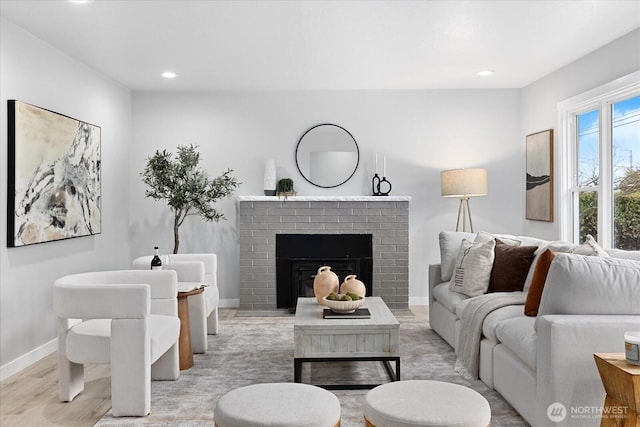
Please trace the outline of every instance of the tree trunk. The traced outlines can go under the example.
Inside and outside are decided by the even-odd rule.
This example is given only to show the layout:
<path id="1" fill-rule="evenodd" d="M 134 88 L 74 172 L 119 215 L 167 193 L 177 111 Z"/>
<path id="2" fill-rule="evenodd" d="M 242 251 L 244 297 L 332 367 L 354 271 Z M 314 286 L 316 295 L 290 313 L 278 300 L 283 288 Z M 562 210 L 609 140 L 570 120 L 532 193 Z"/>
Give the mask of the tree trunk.
<path id="1" fill-rule="evenodd" d="M 176 215 L 174 219 L 174 245 L 173 254 L 177 254 L 178 253 L 179 245 L 179 226 L 180 226 L 179 222 L 179 218 L 177 214 Z"/>

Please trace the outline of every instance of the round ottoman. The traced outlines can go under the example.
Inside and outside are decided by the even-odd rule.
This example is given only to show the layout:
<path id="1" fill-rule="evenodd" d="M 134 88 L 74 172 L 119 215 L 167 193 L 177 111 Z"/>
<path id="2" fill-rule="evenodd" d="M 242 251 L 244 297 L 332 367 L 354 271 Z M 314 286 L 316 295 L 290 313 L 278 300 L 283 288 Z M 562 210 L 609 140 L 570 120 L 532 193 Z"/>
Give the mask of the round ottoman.
<path id="1" fill-rule="evenodd" d="M 341 410 L 338 398 L 332 393 L 324 389 L 312 385 L 297 383 L 266 383 L 246 386 L 228 392 L 220 398 L 214 411 L 214 422 L 217 427 L 245 427 L 258 426 L 281 427 L 334 427 L 340 425 Z"/>
<path id="2" fill-rule="evenodd" d="M 477 392 L 464 386 L 444 382 L 425 380 L 409 380 L 387 383 L 379 386 L 367 392 L 364 413 L 366 426 L 383 427 L 447 426 L 466 427 L 485 427 L 490 424 L 491 414 L 489 403 L 484 397 Z"/>

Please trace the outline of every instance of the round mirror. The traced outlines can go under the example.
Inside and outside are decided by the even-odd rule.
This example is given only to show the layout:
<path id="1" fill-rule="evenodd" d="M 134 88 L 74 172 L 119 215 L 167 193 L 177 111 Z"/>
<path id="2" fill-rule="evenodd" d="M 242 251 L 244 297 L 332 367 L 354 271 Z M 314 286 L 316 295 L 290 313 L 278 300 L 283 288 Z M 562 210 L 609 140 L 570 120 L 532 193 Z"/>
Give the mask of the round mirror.
<path id="1" fill-rule="evenodd" d="M 336 187 L 343 184 L 351 178 L 355 172 L 359 163 L 359 151 L 358 146 L 354 138 L 346 129 L 334 124 L 320 124 L 309 129 L 301 137 L 296 148 L 296 164 L 301 174 L 307 181 L 316 186 L 326 188 Z"/>

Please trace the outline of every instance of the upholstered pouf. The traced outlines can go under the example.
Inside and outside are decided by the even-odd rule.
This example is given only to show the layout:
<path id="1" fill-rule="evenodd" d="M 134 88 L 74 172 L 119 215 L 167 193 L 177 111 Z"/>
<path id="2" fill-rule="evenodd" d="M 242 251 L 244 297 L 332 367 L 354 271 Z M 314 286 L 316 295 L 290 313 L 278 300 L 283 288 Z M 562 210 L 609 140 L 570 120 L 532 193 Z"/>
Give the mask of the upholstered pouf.
<path id="1" fill-rule="evenodd" d="M 428 426 L 483 427 L 490 425 L 491 413 L 488 401 L 477 392 L 466 387 L 454 384 L 436 381 L 422 380 L 411 380 L 387 383 L 370 390 L 366 396 L 364 415 L 367 427 L 405 427 Z"/>
<path id="2" fill-rule="evenodd" d="M 266 383 L 242 387 L 228 392 L 220 398 L 214 411 L 214 422 L 217 427 L 247 427 L 258 426 L 281 427 L 335 427 L 340 425 L 341 410 L 339 400 L 333 393 L 316 386 L 298 383 Z"/>

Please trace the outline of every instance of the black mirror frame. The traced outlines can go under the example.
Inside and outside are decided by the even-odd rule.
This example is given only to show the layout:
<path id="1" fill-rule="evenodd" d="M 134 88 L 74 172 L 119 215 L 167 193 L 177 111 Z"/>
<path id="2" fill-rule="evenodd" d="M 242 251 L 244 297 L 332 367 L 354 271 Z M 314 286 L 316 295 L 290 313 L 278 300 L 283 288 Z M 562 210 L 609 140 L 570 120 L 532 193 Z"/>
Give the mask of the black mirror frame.
<path id="1" fill-rule="evenodd" d="M 296 166 L 301 176 L 308 182 L 313 185 L 317 187 L 324 188 L 334 188 L 344 184 L 351 179 L 357 170 L 359 165 L 360 155 L 359 147 L 356 140 L 350 132 L 344 128 L 338 125 L 330 123 L 323 123 L 314 126 L 307 130 L 300 138 L 297 144 L 295 152 L 295 160 Z M 321 126 L 333 126 L 338 128 L 342 130 L 347 133 L 352 140 L 355 145 L 357 155 L 357 159 L 356 164 L 352 173 L 343 181 L 335 185 L 327 186 L 320 185 L 313 182 L 301 171 L 300 166 L 298 162 L 298 153 L 301 143 L 306 135 L 311 131 L 316 128 Z"/>

